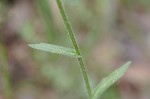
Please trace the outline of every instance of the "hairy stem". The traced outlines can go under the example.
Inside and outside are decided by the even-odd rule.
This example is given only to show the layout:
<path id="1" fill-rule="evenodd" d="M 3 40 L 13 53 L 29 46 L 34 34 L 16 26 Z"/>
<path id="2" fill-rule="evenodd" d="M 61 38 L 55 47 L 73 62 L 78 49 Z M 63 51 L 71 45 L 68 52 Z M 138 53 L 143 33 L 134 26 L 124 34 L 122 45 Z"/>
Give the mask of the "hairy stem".
<path id="1" fill-rule="evenodd" d="M 62 4 L 62 1 L 61 0 L 57 0 L 57 4 L 61 14 L 64 21 L 64 23 L 66 27 L 69 34 L 71 40 L 75 49 L 77 54 L 80 55 L 81 55 L 80 50 L 76 41 L 72 28 L 70 24 L 67 16 L 65 12 L 64 8 Z M 88 78 L 84 63 L 82 57 L 80 58 L 78 58 L 78 62 L 79 62 L 82 73 L 86 87 L 89 97 L 90 99 L 92 96 L 91 89 Z"/>

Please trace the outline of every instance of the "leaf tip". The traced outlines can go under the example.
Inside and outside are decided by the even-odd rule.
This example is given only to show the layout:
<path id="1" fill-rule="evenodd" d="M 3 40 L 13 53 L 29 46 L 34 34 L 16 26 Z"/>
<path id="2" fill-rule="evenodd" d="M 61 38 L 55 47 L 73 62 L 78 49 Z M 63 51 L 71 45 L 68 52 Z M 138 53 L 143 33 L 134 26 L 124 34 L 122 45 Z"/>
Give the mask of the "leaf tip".
<path id="1" fill-rule="evenodd" d="M 33 44 L 28 44 L 29 47 L 33 48 Z"/>
<path id="2" fill-rule="evenodd" d="M 32 44 L 28 44 L 29 48 Z"/>
<path id="3" fill-rule="evenodd" d="M 132 61 L 128 61 L 127 64 L 130 64 L 128 65 L 132 64 Z"/>
<path id="4" fill-rule="evenodd" d="M 128 61 L 125 65 L 127 67 L 129 67 L 132 63 L 132 61 Z"/>

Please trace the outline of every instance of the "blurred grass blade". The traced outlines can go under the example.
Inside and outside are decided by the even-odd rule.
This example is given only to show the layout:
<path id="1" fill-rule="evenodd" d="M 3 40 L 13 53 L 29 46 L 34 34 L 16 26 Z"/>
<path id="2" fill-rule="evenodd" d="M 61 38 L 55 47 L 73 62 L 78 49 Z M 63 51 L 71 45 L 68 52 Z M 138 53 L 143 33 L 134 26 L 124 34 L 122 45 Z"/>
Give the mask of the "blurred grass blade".
<path id="1" fill-rule="evenodd" d="M 128 68 L 131 63 L 131 61 L 128 62 L 122 66 L 118 69 L 111 73 L 110 75 L 103 79 L 102 80 L 95 89 L 92 96 L 92 99 L 98 99 L 109 87 L 115 83 L 118 79 L 122 77 Z"/>
<path id="2" fill-rule="evenodd" d="M 40 9 L 40 14 L 42 15 L 45 26 L 45 30 L 46 36 L 47 37 L 49 41 L 54 42 L 56 37 L 56 30 L 54 26 L 53 18 L 52 11 L 51 7 L 50 0 L 36 0 L 38 5 L 39 11 Z"/>
<path id="3" fill-rule="evenodd" d="M 77 55 L 75 50 L 73 49 L 60 46 L 49 44 L 45 43 L 42 43 L 38 44 L 29 44 L 30 47 L 36 49 L 49 52 L 54 53 L 65 55 L 78 58 L 82 56 L 78 55 Z"/>

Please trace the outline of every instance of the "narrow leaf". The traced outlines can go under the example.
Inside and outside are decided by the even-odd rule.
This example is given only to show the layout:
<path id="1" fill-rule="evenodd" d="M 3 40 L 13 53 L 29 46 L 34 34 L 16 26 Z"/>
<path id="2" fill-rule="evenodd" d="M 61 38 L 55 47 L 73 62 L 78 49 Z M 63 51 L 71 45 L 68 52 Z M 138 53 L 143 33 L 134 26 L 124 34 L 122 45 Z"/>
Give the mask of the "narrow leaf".
<path id="1" fill-rule="evenodd" d="M 60 54 L 69 56 L 78 58 L 82 56 L 78 55 L 77 55 L 75 50 L 73 49 L 60 46 L 49 44 L 45 43 L 42 43 L 38 44 L 29 44 L 30 47 L 36 49 L 48 52 Z"/>
<path id="2" fill-rule="evenodd" d="M 122 66 L 118 69 L 113 72 L 105 78 L 103 79 L 102 80 L 97 86 L 94 91 L 92 97 L 92 99 L 97 99 L 111 86 L 119 79 L 123 76 L 126 71 L 131 63 L 131 61 L 128 62 Z"/>

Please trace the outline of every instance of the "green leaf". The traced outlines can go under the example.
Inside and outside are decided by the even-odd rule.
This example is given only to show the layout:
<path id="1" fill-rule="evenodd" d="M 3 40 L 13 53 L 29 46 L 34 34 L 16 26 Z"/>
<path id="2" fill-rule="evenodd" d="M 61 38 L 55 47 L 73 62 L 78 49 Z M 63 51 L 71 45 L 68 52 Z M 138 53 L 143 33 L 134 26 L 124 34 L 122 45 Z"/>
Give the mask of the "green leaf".
<path id="1" fill-rule="evenodd" d="M 60 54 L 69 56 L 78 58 L 82 56 L 78 55 L 77 55 L 75 50 L 73 49 L 60 46 L 49 44 L 45 43 L 42 43 L 38 44 L 29 44 L 30 47 L 36 49 L 48 52 Z"/>
<path id="2" fill-rule="evenodd" d="M 131 61 L 128 62 L 122 66 L 118 69 L 113 72 L 105 78 L 103 79 L 102 80 L 97 86 L 94 91 L 92 95 L 92 99 L 98 99 L 98 97 L 99 97 L 111 86 L 119 79 L 123 76 L 126 71 L 131 63 Z"/>

